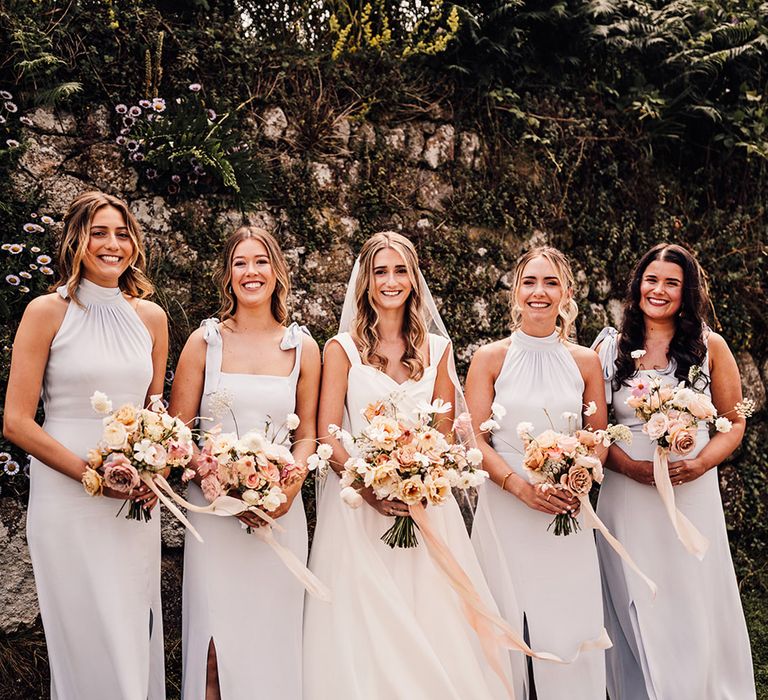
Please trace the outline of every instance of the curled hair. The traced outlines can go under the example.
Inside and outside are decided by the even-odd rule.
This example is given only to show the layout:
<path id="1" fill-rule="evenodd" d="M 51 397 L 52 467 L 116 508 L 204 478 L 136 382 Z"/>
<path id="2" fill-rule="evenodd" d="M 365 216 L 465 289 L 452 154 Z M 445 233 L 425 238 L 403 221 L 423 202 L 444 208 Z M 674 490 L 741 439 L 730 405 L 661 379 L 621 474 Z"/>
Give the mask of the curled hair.
<path id="1" fill-rule="evenodd" d="M 237 299 L 232 288 L 232 264 L 235 251 L 238 245 L 244 240 L 253 239 L 263 244 L 267 252 L 267 256 L 276 278 L 276 285 L 271 298 L 271 313 L 277 322 L 284 324 L 288 318 L 287 298 L 290 291 L 290 277 L 287 265 L 280 247 L 274 236 L 264 229 L 253 226 L 241 226 L 226 240 L 219 267 L 215 275 L 215 279 L 219 289 L 221 304 L 217 314 L 222 321 L 232 317 L 237 312 Z"/>
<path id="2" fill-rule="evenodd" d="M 518 261 L 514 270 L 511 304 L 511 328 L 513 332 L 521 327 L 522 321 L 522 311 L 517 302 L 517 298 L 526 265 L 535 258 L 541 257 L 548 261 L 552 266 L 563 290 L 563 295 L 558 308 L 558 314 L 556 322 L 556 329 L 561 340 L 568 340 L 573 332 L 574 323 L 578 313 L 578 307 L 573 298 L 575 283 L 574 276 L 568 259 L 562 252 L 555 248 L 548 246 L 538 246 L 525 253 Z"/>
<path id="3" fill-rule="evenodd" d="M 645 342 L 645 328 L 644 315 L 640 307 L 642 279 L 646 269 L 654 261 L 670 262 L 679 266 L 683 272 L 682 298 L 680 309 L 675 319 L 675 332 L 668 349 L 668 358 L 676 363 L 675 375 L 678 380 L 686 381 L 691 366 L 702 364 L 706 355 L 706 345 L 704 335 L 709 298 L 707 284 L 704 273 L 693 254 L 680 245 L 661 243 L 650 249 L 638 262 L 631 276 L 627 289 L 613 384 L 615 391 L 636 374 L 635 360 L 631 356 L 631 351 L 644 348 Z"/>
<path id="4" fill-rule="evenodd" d="M 65 286 L 71 299 L 80 306 L 76 291 L 83 274 L 83 260 L 87 252 L 92 222 L 96 212 L 106 206 L 110 206 L 120 211 L 124 219 L 133 247 L 129 264 L 118 280 L 118 286 L 125 293 L 134 298 L 146 298 L 154 292 L 154 287 L 146 275 L 146 255 L 141 228 L 125 202 L 114 196 L 98 191 L 92 191 L 81 194 L 73 200 L 64 218 L 64 229 L 59 244 L 57 256 L 59 278 L 51 288 L 52 291 L 61 286 Z"/>
<path id="5" fill-rule="evenodd" d="M 423 293 L 418 272 L 418 257 L 412 242 L 404 236 L 395 232 L 386 231 L 373 234 L 362 246 L 359 256 L 360 267 L 355 289 L 356 312 L 352 325 L 353 334 L 359 344 L 362 361 L 385 372 L 388 359 L 378 352 L 380 339 L 378 329 L 380 318 L 373 300 L 374 257 L 379 251 L 389 248 L 395 250 L 403 259 L 412 288 L 407 299 L 402 331 L 405 339 L 405 350 L 399 361 L 408 369 L 410 378 L 418 380 L 422 377 L 424 370 L 424 360 L 419 351 L 427 336 L 427 328 L 422 311 Z"/>

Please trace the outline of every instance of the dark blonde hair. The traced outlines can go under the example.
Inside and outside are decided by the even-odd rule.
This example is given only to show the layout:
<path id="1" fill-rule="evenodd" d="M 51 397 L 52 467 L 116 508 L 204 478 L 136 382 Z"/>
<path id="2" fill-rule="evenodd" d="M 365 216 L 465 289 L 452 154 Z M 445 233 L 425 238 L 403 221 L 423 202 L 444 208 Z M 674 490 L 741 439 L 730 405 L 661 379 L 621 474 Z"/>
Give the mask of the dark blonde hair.
<path id="1" fill-rule="evenodd" d="M 290 291 L 290 277 L 287 265 L 280 247 L 274 236 L 264 229 L 253 226 L 242 226 L 229 236 L 225 244 L 222 255 L 221 264 L 216 274 L 216 279 L 219 289 L 221 304 L 217 314 L 222 322 L 231 317 L 237 312 L 237 299 L 231 286 L 232 276 L 232 263 L 235 250 L 242 241 L 252 239 L 262 243 L 266 249 L 268 258 L 276 277 L 276 285 L 271 298 L 271 312 L 276 321 L 284 325 L 288 318 L 287 298 Z"/>
<path id="2" fill-rule="evenodd" d="M 575 279 L 568 259 L 562 252 L 555 248 L 548 246 L 538 246 L 525 253 L 518 261 L 514 271 L 513 291 L 511 301 L 511 330 L 515 331 L 521 327 L 522 319 L 522 311 L 517 303 L 517 295 L 522 282 L 524 269 L 531 260 L 541 257 L 548 261 L 553 267 L 564 292 L 558 310 L 558 316 L 556 324 L 558 334 L 562 340 L 569 340 L 578 311 L 577 305 L 573 298 Z"/>
<path id="3" fill-rule="evenodd" d="M 400 361 L 408 369 L 410 378 L 420 379 L 424 371 L 424 360 L 419 351 L 427 336 L 427 328 L 422 311 L 423 292 L 420 281 L 417 252 L 411 241 L 399 233 L 388 231 L 374 233 L 362 246 L 359 256 L 360 268 L 355 290 L 356 314 L 352 324 L 353 334 L 360 345 L 361 356 L 364 363 L 385 371 L 387 359 L 376 351 L 380 341 L 378 332 L 379 314 L 373 302 L 373 275 L 375 255 L 380 251 L 388 248 L 396 251 L 402 257 L 412 288 L 406 302 L 403 332 L 405 339 L 405 350 Z"/>
<path id="4" fill-rule="evenodd" d="M 60 286 L 65 286 L 69 296 L 76 304 L 81 305 L 76 294 L 77 287 L 83 275 L 82 262 L 88 248 L 91 224 L 97 211 L 106 206 L 110 206 L 120 211 L 124 219 L 133 247 L 130 263 L 118 280 L 118 286 L 124 293 L 136 298 L 146 298 L 154 292 L 154 287 L 146 275 L 146 255 L 141 228 L 125 202 L 114 196 L 98 191 L 90 191 L 80 195 L 73 200 L 64 218 L 64 228 L 57 253 L 59 278 L 51 288 L 53 290 Z"/>

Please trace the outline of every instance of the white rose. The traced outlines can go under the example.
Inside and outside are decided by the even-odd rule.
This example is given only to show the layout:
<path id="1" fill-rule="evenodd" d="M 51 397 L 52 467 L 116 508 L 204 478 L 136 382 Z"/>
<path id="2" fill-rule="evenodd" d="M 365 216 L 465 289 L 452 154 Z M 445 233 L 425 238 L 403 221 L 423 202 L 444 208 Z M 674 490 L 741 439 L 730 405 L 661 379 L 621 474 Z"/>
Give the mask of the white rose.
<path id="1" fill-rule="evenodd" d="M 477 448 L 470 448 L 466 454 L 466 458 L 469 463 L 473 466 L 477 467 L 482 463 L 483 457 L 481 450 Z"/>
<path id="2" fill-rule="evenodd" d="M 296 413 L 291 413 L 286 416 L 285 425 L 290 430 L 294 430 L 298 427 L 300 423 L 300 419 Z"/>
<path id="3" fill-rule="evenodd" d="M 715 427 L 718 432 L 725 433 L 729 432 L 732 428 L 732 422 L 728 419 L 724 417 L 718 417 L 715 422 Z"/>
<path id="4" fill-rule="evenodd" d="M 357 508 L 361 505 L 363 500 L 361 495 L 355 489 L 350 486 L 347 486 L 341 490 L 340 497 L 345 504 L 352 508 Z"/>
<path id="5" fill-rule="evenodd" d="M 112 403 L 104 393 L 96 390 L 90 398 L 92 408 L 98 413 L 106 414 L 112 412 Z"/>
<path id="6" fill-rule="evenodd" d="M 691 400 L 695 398 L 696 393 L 689 388 L 679 388 L 675 393 L 672 400 L 672 405 L 678 408 L 687 409 L 688 406 Z"/>
<path id="7" fill-rule="evenodd" d="M 260 499 L 260 494 L 254 490 L 251 489 L 244 491 L 241 495 L 242 500 L 247 504 L 251 506 L 255 506 L 259 505 Z"/>
<path id="8" fill-rule="evenodd" d="M 128 434 L 124 426 L 118 422 L 112 422 L 105 426 L 102 438 L 109 448 L 113 450 L 121 450 L 126 446 Z"/>
<path id="9" fill-rule="evenodd" d="M 279 487 L 273 487 L 263 498 L 262 503 L 263 507 L 269 512 L 276 510 L 283 503 L 287 501 L 287 497 L 286 496 Z"/>
<path id="10" fill-rule="evenodd" d="M 317 450 L 317 454 L 319 458 L 324 460 L 328 460 L 332 457 L 333 451 L 332 447 L 327 444 L 320 444 Z"/>

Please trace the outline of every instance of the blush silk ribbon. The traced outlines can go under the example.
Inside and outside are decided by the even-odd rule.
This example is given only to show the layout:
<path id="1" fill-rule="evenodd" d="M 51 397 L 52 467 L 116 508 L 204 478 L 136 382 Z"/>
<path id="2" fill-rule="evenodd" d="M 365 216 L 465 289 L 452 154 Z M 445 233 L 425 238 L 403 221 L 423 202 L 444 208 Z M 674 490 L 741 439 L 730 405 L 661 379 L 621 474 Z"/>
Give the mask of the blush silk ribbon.
<path id="1" fill-rule="evenodd" d="M 703 560 L 709 546 L 709 541 L 690 521 L 683 513 L 676 508 L 674 491 L 669 474 L 668 450 L 657 445 L 653 459 L 654 479 L 657 489 L 678 538 L 688 552 L 693 555 L 699 560 Z"/>
<path id="2" fill-rule="evenodd" d="M 254 534 L 271 547 L 285 565 L 310 594 L 327 603 L 332 599 L 328 587 L 296 557 L 294 553 L 282 545 L 275 538 L 272 530 L 285 531 L 275 520 L 261 510 L 248 505 L 241 500 L 230 496 L 220 496 L 207 506 L 200 506 L 190 503 L 175 492 L 165 478 L 160 474 L 149 475 L 143 473 L 142 480 L 182 524 L 186 526 L 194 537 L 202 543 L 203 539 L 173 501 L 193 512 L 221 516 L 235 516 L 247 511 L 253 513 L 265 521 L 268 525 L 253 529 Z"/>
<path id="3" fill-rule="evenodd" d="M 468 576 L 437 532 L 432 527 L 424 507 L 421 503 L 409 506 L 410 515 L 418 527 L 433 561 L 445 575 L 449 583 L 459 597 L 466 620 L 478 636 L 483 652 L 491 667 L 503 683 L 511 699 L 515 699 L 514 689 L 503 670 L 501 653 L 502 649 L 519 651 L 533 658 L 565 664 L 573 663 L 583 651 L 609 649 L 612 645 L 605 628 L 597 639 L 581 642 L 574 657 L 567 661 L 551 653 L 533 651 L 505 620 L 488 608 L 481 598 Z"/>

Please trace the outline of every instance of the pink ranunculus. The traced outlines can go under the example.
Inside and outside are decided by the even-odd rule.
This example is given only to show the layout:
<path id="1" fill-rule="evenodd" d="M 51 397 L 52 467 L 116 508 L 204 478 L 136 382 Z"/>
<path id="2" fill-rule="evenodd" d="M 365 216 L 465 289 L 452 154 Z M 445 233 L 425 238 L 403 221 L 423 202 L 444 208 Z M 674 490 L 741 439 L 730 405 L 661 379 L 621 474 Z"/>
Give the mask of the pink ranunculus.
<path id="1" fill-rule="evenodd" d="M 201 489 L 206 500 L 210 503 L 223 494 L 223 490 L 221 485 L 217 478 L 212 473 L 201 480 Z"/>
<path id="2" fill-rule="evenodd" d="M 254 471 L 245 476 L 244 481 L 247 488 L 252 489 L 258 489 L 262 487 L 266 482 L 264 475 L 260 472 Z"/>
<path id="3" fill-rule="evenodd" d="M 121 493 L 127 494 L 140 485 L 140 478 L 137 470 L 123 454 L 112 454 L 104 464 L 104 482 L 105 486 Z"/>
<path id="4" fill-rule="evenodd" d="M 280 471 L 278 467 L 269 461 L 267 464 L 260 467 L 261 472 L 267 480 L 273 483 L 278 483 L 280 479 Z"/>

